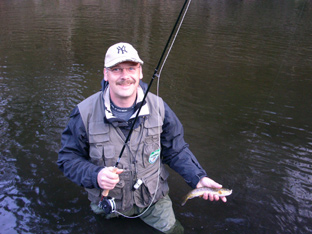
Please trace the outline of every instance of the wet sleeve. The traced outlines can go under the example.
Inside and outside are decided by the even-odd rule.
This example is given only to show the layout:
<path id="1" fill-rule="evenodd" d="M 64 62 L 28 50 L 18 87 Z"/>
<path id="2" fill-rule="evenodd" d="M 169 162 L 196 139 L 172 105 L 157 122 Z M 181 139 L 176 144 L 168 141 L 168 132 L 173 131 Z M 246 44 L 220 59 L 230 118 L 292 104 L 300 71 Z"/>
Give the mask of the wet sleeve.
<path id="1" fill-rule="evenodd" d="M 169 165 L 170 169 L 171 168 L 181 175 L 188 184 L 193 188 L 195 188 L 200 179 L 207 175 L 205 171 L 201 166 L 196 158 L 190 150 L 189 145 L 185 142 L 184 137 L 184 132 L 183 127 L 181 123 L 175 114 L 165 102 L 165 116 L 163 128 L 163 132 L 161 135 L 162 152 L 163 162 Z"/>
<path id="2" fill-rule="evenodd" d="M 67 125 L 62 134 L 61 141 L 61 148 L 58 155 L 57 165 L 64 175 L 77 184 L 84 187 L 89 188 L 99 188 L 97 181 L 97 173 L 103 168 L 92 164 L 89 160 L 89 144 L 86 131 L 79 112 L 79 109 L 76 107 L 71 114 L 69 121 Z"/>

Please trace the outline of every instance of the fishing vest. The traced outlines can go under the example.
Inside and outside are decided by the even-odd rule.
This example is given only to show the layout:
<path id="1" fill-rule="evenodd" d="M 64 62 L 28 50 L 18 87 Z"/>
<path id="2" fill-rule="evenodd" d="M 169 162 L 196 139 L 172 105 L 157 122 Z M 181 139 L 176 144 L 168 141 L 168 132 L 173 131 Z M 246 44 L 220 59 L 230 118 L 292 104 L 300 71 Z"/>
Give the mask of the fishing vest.
<path id="1" fill-rule="evenodd" d="M 118 211 L 125 211 L 131 209 L 134 204 L 140 207 L 147 207 L 152 201 L 155 202 L 167 194 L 169 190 L 167 180 L 169 173 L 161 162 L 160 153 L 160 134 L 162 131 L 162 127 L 165 114 L 163 100 L 152 93 L 148 93 L 145 105 L 148 105 L 149 115 L 141 116 L 144 120 L 140 125 L 133 130 L 131 138 L 127 144 L 117 167 L 125 170 L 119 176 L 120 180 L 113 190 L 109 190 L 109 196 L 114 197 L 116 205 Z M 125 137 L 120 128 L 108 123 L 104 122 L 105 111 L 104 104 L 104 96 L 103 92 L 99 92 L 82 101 L 78 106 L 88 137 L 90 146 L 89 151 L 90 161 L 94 164 L 103 167 L 113 167 L 116 163 L 125 141 Z M 91 189 L 87 189 L 89 201 L 97 203 L 100 201 L 102 190 L 95 188 Z M 134 185 L 139 178 L 143 181 L 142 185 L 137 189 L 133 189 Z"/>

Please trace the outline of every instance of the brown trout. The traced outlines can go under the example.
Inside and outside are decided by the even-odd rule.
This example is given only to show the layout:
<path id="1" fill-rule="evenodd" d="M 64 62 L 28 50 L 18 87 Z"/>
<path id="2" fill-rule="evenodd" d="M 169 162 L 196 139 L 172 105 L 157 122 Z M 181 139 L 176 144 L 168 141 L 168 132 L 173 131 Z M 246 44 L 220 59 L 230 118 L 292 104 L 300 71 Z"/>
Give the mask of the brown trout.
<path id="1" fill-rule="evenodd" d="M 206 192 L 211 193 L 217 195 L 221 197 L 222 196 L 228 196 L 232 194 L 232 190 L 224 188 L 216 189 L 217 188 L 201 187 L 203 188 L 198 188 L 191 191 L 183 198 L 183 202 L 182 202 L 181 206 L 184 206 L 187 201 L 187 200 L 192 199 L 196 197 L 201 197 Z"/>

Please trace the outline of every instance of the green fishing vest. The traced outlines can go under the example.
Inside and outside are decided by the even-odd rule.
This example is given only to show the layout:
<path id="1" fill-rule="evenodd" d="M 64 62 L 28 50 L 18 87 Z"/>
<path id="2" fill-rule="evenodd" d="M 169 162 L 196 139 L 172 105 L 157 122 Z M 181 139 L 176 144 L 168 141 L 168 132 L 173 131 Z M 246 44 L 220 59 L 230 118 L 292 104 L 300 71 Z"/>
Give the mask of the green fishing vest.
<path id="1" fill-rule="evenodd" d="M 125 211 L 131 208 L 135 204 L 139 207 L 147 207 L 155 196 L 154 203 L 167 194 L 169 190 L 167 179 L 169 174 L 160 160 L 160 150 L 159 139 L 165 114 L 164 111 L 164 104 L 162 99 L 151 93 L 149 93 L 146 100 L 149 108 L 149 115 L 143 116 L 144 120 L 139 126 L 133 130 L 130 140 L 126 146 L 117 168 L 121 168 L 125 171 L 119 175 L 120 181 L 113 190 L 109 190 L 109 196 L 114 197 L 118 211 Z M 93 164 L 104 167 L 115 166 L 122 147 L 125 141 L 125 137 L 120 128 L 116 127 L 104 122 L 105 111 L 104 106 L 103 92 L 98 92 L 77 105 L 79 109 L 89 140 L 90 148 L 89 150 L 90 160 Z M 86 189 L 88 193 L 88 197 L 91 202 L 98 203 L 101 197 L 101 189 Z M 136 182 L 138 178 L 144 182 L 137 190 L 133 190 L 133 186 Z"/>

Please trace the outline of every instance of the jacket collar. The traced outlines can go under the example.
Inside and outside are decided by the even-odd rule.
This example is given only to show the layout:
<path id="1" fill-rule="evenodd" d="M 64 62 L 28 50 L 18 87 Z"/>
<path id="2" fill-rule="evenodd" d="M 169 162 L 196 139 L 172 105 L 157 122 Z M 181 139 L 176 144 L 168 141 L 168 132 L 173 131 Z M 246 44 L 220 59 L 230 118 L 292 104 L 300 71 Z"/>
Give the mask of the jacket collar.
<path id="1" fill-rule="evenodd" d="M 123 120 L 119 119 L 113 115 L 112 111 L 111 110 L 111 106 L 109 92 L 110 90 L 108 85 L 104 91 L 103 96 L 104 100 L 105 114 L 105 120 L 106 120 L 111 123 L 116 122 L 126 122 Z M 135 110 L 136 110 L 132 116 L 131 115 L 130 120 L 134 118 L 135 118 L 136 115 L 144 97 L 144 92 L 141 86 L 139 86 L 137 92 L 137 96 Z M 149 109 L 147 104 L 146 101 L 143 105 L 139 114 L 139 117 L 149 115 Z"/>

